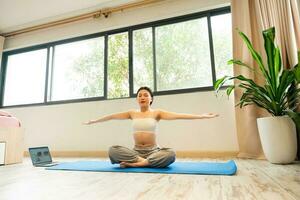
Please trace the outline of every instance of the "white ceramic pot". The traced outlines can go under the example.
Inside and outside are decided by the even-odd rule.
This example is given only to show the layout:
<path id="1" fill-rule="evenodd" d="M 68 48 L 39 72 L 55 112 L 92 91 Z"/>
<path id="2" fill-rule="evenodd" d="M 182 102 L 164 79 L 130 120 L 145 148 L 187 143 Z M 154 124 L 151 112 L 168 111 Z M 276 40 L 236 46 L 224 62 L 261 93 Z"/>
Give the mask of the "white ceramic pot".
<path id="1" fill-rule="evenodd" d="M 257 120 L 259 133 L 264 153 L 268 161 L 272 163 L 281 164 L 285 164 L 293 162 L 295 160 L 297 152 L 297 136 L 295 124 L 291 118 L 287 116 L 275 116 L 277 117 L 272 117 L 258 118 Z"/>

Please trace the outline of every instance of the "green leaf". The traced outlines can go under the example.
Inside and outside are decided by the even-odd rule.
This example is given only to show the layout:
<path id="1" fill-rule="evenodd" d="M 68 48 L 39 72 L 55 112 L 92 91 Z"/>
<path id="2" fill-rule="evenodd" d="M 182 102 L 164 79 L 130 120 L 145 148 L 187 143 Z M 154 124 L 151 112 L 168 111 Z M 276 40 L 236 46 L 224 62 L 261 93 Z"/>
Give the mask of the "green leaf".
<path id="1" fill-rule="evenodd" d="M 274 43 L 275 33 L 275 28 L 273 27 L 263 31 L 264 43 L 265 50 L 266 52 L 268 65 L 268 69 L 271 79 L 271 85 L 276 88 L 276 79 L 275 62 L 275 47 Z M 280 54 L 278 55 L 280 56 Z M 280 59 L 280 57 L 278 58 Z"/>
<path id="2" fill-rule="evenodd" d="M 293 72 L 295 76 L 295 78 L 298 84 L 299 82 L 300 84 L 300 71 L 299 62 L 298 65 L 297 64 L 295 68 L 294 66 Z"/>
<path id="3" fill-rule="evenodd" d="M 283 70 L 282 75 L 281 75 L 279 80 L 280 84 L 279 84 L 277 89 L 276 92 L 276 99 L 277 99 L 281 98 L 284 94 L 285 92 L 286 94 L 289 87 L 290 87 L 294 80 L 294 75 L 291 71 L 287 70 Z"/>
<path id="4" fill-rule="evenodd" d="M 218 92 L 220 88 L 224 85 L 224 83 L 230 79 L 232 77 L 228 76 L 225 76 L 219 79 L 214 82 L 214 89 Z"/>
<path id="5" fill-rule="evenodd" d="M 232 85 L 230 86 L 226 89 L 226 92 L 228 96 L 229 96 L 235 87 L 236 86 Z"/>
<path id="6" fill-rule="evenodd" d="M 300 51 L 298 51 L 298 68 L 300 68 Z"/>
<path id="7" fill-rule="evenodd" d="M 267 82 L 271 83 L 270 77 L 264 66 L 261 56 L 254 50 L 253 46 L 248 38 L 245 34 L 240 31 L 239 32 L 239 33 L 243 40 L 246 44 L 248 49 L 250 52 L 254 60 L 255 60 L 264 76 L 266 78 Z"/>
<path id="8" fill-rule="evenodd" d="M 274 63 L 274 71 L 275 75 L 274 78 L 276 81 L 276 87 L 279 83 L 279 76 L 282 71 L 282 66 L 281 59 L 280 50 L 279 48 L 275 48 Z"/>
<path id="9" fill-rule="evenodd" d="M 228 61 L 227 62 L 228 65 L 237 64 L 235 65 L 243 66 L 258 74 L 256 70 L 252 67 L 246 64 L 239 60 L 232 59 Z"/>

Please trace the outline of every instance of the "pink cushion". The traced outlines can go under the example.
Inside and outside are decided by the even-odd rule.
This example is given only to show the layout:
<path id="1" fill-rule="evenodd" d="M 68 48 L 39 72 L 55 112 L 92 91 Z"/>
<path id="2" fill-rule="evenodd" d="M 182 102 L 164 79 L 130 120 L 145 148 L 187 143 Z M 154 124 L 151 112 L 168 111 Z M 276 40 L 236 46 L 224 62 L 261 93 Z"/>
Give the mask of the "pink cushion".
<path id="1" fill-rule="evenodd" d="M 4 111 L 0 111 L 0 116 L 6 116 L 11 117 L 11 114 L 7 113 L 9 112 Z"/>
<path id="2" fill-rule="evenodd" d="M 5 111 L 0 111 L 0 127 L 20 127 L 21 125 L 18 119 L 14 117 L 9 113 Z"/>
<path id="3" fill-rule="evenodd" d="M 0 127 L 20 127 L 21 125 L 18 119 L 14 117 L 12 117 L 0 116 Z"/>

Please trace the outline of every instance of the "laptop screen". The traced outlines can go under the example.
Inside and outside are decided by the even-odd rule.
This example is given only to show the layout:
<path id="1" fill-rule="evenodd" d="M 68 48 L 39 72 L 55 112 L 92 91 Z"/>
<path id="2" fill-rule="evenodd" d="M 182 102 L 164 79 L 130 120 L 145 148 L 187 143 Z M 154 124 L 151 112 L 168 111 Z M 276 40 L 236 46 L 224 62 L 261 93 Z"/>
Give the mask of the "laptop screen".
<path id="1" fill-rule="evenodd" d="M 47 163 L 51 163 L 52 161 L 52 160 L 48 147 L 37 147 L 35 148 L 29 148 L 30 157 L 31 157 L 33 165 L 38 164 Z"/>

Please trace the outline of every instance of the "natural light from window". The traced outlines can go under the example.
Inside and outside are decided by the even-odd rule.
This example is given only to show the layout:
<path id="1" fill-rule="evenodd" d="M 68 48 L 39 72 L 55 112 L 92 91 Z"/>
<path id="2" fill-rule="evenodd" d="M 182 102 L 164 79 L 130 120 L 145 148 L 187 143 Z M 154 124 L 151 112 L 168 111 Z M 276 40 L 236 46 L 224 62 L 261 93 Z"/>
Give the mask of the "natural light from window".
<path id="1" fill-rule="evenodd" d="M 22 104 L 43 103 L 44 99 L 45 79 L 46 71 L 47 49 L 42 49 L 29 52 L 12 55 L 8 56 L 7 65 L 6 78 L 5 83 L 4 100 L 3 105 L 5 106 Z"/>
<path id="2" fill-rule="evenodd" d="M 52 77 L 50 82 L 51 88 L 50 100 L 55 101 L 60 100 L 84 98 L 100 96 L 104 96 L 104 84 L 103 86 L 104 78 L 104 37 L 99 37 L 101 38 L 97 38 L 64 44 L 55 46 L 54 55 L 54 60 L 52 72 Z"/>

